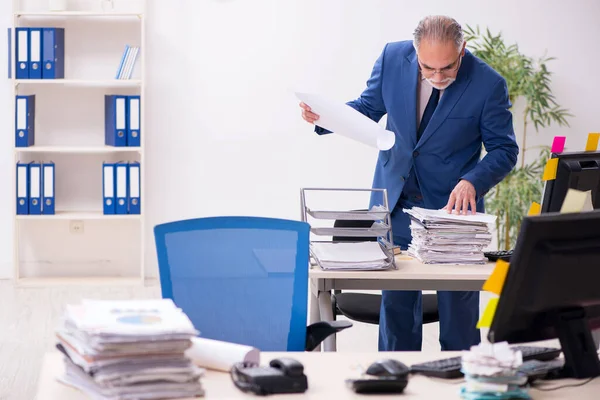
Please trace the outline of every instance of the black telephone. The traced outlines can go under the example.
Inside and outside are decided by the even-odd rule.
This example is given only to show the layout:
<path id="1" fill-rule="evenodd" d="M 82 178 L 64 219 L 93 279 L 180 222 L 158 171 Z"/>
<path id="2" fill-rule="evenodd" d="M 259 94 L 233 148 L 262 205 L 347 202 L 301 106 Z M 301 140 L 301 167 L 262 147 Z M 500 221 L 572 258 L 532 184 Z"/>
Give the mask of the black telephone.
<path id="1" fill-rule="evenodd" d="M 283 393 L 304 393 L 308 388 L 308 384 L 303 365 L 295 359 L 285 357 L 271 360 L 269 367 L 262 367 L 256 364 L 250 363 L 240 363 L 236 364 L 231 368 L 230 375 L 236 387 L 245 392 L 252 392 L 259 395 L 265 395 Z"/>

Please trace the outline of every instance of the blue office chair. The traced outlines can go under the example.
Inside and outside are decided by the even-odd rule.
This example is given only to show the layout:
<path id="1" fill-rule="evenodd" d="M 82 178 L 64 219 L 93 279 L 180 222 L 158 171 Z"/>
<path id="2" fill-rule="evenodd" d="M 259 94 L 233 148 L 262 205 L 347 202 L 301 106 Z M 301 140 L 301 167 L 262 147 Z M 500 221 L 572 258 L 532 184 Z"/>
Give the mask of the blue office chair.
<path id="1" fill-rule="evenodd" d="M 262 351 L 312 351 L 328 336 L 353 325 L 347 321 L 319 322 L 306 327 L 308 294 L 309 242 L 310 227 L 306 222 L 260 217 L 209 217 L 158 224 L 154 229 L 159 269 L 162 297 L 172 299 L 188 316 L 202 337 L 253 346 Z"/>

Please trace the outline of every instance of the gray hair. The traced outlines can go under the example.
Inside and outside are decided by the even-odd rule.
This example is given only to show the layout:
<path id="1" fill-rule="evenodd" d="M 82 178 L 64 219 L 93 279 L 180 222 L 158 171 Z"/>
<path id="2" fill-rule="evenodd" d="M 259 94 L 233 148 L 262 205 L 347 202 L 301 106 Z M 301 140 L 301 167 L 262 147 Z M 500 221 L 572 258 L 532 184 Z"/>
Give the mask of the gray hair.
<path id="1" fill-rule="evenodd" d="M 414 32 L 414 47 L 418 50 L 420 43 L 424 40 L 430 40 L 444 42 L 449 41 L 453 41 L 458 50 L 461 48 L 464 42 L 464 36 L 461 25 L 455 19 L 445 16 L 428 16 L 420 21 Z"/>

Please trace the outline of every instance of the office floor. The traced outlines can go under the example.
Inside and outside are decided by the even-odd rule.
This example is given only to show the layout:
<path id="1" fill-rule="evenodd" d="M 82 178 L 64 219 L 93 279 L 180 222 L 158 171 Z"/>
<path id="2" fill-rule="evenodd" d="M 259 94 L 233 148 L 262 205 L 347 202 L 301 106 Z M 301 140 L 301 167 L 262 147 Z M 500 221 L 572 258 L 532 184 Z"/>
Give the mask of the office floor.
<path id="1" fill-rule="evenodd" d="M 0 280 L 0 400 L 29 400 L 34 398 L 42 355 L 55 346 L 54 331 L 59 323 L 63 309 L 66 304 L 79 302 L 83 298 L 108 298 L 112 299 L 151 298 L 160 296 L 159 288 L 156 283 L 146 287 L 72 286 L 40 288 L 14 287 L 11 281 Z M 358 323 L 354 322 L 354 327 L 338 335 L 338 351 L 377 351 L 377 326 Z M 423 350 L 439 350 L 438 335 L 438 324 L 429 324 L 424 327 Z"/>

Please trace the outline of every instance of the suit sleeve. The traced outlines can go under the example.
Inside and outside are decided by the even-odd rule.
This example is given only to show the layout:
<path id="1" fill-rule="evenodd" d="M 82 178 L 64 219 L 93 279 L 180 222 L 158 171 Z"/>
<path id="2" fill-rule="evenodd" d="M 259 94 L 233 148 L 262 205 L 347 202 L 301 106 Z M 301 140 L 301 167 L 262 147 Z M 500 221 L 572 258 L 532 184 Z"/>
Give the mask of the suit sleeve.
<path id="1" fill-rule="evenodd" d="M 516 164 L 519 151 L 513 127 L 512 114 L 509 109 L 511 105 L 505 79 L 501 78 L 495 85 L 483 108 L 481 120 L 481 126 L 482 140 L 487 153 L 477 166 L 460 178 L 472 183 L 476 191 L 477 199 L 481 198 L 491 189 L 507 176 Z"/>
<path id="2" fill-rule="evenodd" d="M 387 46 L 387 44 L 375 63 L 370 77 L 367 82 L 367 86 L 358 99 L 345 103 L 355 109 L 364 115 L 377 122 L 386 114 L 386 111 L 382 96 L 382 83 L 384 56 Z M 320 135 L 330 133 L 332 132 L 316 125 L 315 132 Z"/>

